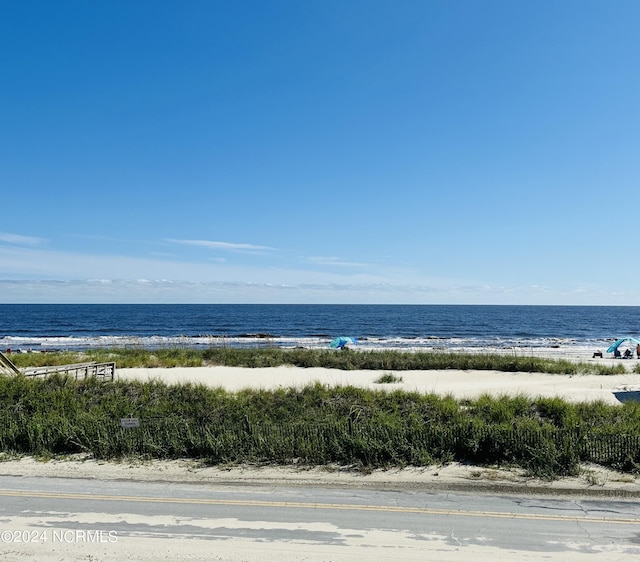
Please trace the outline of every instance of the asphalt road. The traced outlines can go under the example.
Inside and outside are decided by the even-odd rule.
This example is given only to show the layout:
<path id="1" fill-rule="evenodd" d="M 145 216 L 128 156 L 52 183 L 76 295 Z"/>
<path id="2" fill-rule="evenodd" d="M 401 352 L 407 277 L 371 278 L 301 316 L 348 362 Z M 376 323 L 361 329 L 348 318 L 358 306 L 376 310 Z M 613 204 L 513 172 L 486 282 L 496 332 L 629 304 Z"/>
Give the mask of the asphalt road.
<path id="1" fill-rule="evenodd" d="M 2 476 L 0 480 L 0 559 L 7 562 L 32 556 L 43 561 L 162 560 L 286 561 L 417 560 L 566 560 L 631 560 L 640 557 L 640 503 L 632 501 L 558 497 L 441 493 L 396 489 L 381 490 L 315 487 L 217 485 Z"/>

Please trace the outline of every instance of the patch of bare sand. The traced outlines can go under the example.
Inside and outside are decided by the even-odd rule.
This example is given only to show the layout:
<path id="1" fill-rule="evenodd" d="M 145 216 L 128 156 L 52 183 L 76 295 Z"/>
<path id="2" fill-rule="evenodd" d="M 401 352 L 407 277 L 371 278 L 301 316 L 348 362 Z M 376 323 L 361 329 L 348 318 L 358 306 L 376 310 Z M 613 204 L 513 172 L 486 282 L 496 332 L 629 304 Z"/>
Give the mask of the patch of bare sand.
<path id="1" fill-rule="evenodd" d="M 217 366 L 190 368 L 153 368 L 119 369 L 116 374 L 118 379 L 159 380 L 170 384 L 191 383 L 224 388 L 230 391 L 236 391 L 247 388 L 299 388 L 316 382 L 332 386 L 352 386 L 383 390 L 401 390 L 413 392 L 451 395 L 457 398 L 473 398 L 484 394 L 559 397 L 572 402 L 601 400 L 611 404 L 619 404 L 612 391 L 622 387 L 631 387 L 640 383 L 640 375 L 631 373 L 605 376 L 591 375 L 558 375 L 542 373 L 513 373 L 496 371 L 431 370 L 427 371 L 383 371 L 357 370 L 349 371 L 321 368 L 305 368 L 285 366 L 269 368 L 246 368 Z M 375 381 L 384 373 L 392 373 L 401 380 L 391 384 L 380 384 Z"/>
<path id="2" fill-rule="evenodd" d="M 411 467 L 362 471 L 352 467 L 330 466 L 315 467 L 303 466 L 209 466 L 191 459 L 164 461 L 141 461 L 137 460 L 113 462 L 97 461 L 89 457 L 75 456 L 70 458 L 42 461 L 27 457 L 0 462 L 0 475 L 23 477 L 49 477 L 109 480 L 159 481 L 214 485 L 238 485 L 303 486 L 365 488 L 395 488 L 473 491 L 557 494 L 640 496 L 640 477 L 595 466 L 583 466 L 579 476 L 550 481 L 528 476 L 520 468 L 482 467 L 457 463 L 425 467 Z"/>

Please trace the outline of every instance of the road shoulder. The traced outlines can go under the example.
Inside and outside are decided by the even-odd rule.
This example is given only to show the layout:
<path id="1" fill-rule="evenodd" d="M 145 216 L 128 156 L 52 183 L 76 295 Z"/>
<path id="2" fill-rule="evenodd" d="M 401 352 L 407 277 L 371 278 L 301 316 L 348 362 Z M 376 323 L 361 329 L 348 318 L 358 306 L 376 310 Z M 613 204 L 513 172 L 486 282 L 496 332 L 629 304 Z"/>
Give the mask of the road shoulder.
<path id="1" fill-rule="evenodd" d="M 579 476 L 548 480 L 527 476 L 521 469 L 477 466 L 454 463 L 439 466 L 380 469 L 366 471 L 351 467 L 329 466 L 316 467 L 302 466 L 255 466 L 251 465 L 209 466 L 194 460 L 149 461 L 131 460 L 115 462 L 100 461 L 84 456 L 77 455 L 60 459 L 40 460 L 31 457 L 13 458 L 0 462 L 0 475 L 22 477 L 51 477 L 105 480 L 162 481 L 209 485 L 226 485 L 317 486 L 360 488 L 469 491 L 477 492 L 592 496 L 628 498 L 640 498 L 640 476 L 617 472 L 596 465 L 582 466 Z"/>

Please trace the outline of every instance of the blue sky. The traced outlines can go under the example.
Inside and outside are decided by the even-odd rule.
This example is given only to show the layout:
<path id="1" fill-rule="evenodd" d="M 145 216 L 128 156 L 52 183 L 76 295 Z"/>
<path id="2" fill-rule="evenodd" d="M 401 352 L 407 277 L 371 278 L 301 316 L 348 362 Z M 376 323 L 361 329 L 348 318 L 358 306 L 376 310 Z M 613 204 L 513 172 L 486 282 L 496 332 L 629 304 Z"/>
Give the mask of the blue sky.
<path id="1" fill-rule="evenodd" d="M 397 0 L 247 1 L 35 1 L 3 2 L 0 23 L 0 192 L 3 201 L 0 228 L 0 302 L 415 303 L 640 305 L 640 263 L 637 258 L 640 162 L 640 1 Z"/>

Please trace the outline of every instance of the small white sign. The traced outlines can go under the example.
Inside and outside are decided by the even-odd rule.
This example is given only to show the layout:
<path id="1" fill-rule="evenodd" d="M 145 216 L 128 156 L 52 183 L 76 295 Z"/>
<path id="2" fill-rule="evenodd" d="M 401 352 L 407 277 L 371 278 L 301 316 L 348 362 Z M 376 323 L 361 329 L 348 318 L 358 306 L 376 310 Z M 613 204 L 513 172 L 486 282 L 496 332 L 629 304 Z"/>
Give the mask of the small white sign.
<path id="1" fill-rule="evenodd" d="M 131 428 L 138 428 L 140 424 L 139 423 L 139 419 L 137 418 L 122 418 L 120 419 L 121 427 L 126 429 Z"/>

